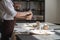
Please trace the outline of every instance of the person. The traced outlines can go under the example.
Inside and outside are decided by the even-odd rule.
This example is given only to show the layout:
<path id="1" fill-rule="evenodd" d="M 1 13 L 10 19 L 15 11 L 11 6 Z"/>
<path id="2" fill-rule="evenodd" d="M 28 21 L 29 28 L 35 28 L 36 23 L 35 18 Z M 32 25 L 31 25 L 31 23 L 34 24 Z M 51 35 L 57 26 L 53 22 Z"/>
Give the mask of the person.
<path id="1" fill-rule="evenodd" d="M 2 18 L 1 16 L 3 25 L 2 27 L 2 31 L 1 34 L 2 32 L 1 39 L 2 40 L 9 40 L 9 37 L 11 37 L 14 27 L 14 26 L 16 22 L 16 18 L 19 18 L 25 20 L 31 20 L 31 19 L 33 15 L 31 11 L 23 12 L 17 12 L 14 10 L 13 3 L 11 0 L 0 0 L 0 11 L 2 14 Z"/>

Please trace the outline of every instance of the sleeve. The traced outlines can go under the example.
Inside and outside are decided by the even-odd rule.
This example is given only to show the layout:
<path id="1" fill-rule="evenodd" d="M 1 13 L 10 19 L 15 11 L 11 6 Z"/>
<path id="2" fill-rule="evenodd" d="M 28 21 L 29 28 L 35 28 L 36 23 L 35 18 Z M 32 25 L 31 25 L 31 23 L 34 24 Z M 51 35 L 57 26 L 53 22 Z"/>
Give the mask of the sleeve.
<path id="1" fill-rule="evenodd" d="M 11 17 L 15 17 L 17 13 L 14 8 L 12 2 L 11 2 L 8 0 L 9 1 L 3 0 L 2 3 L 3 6 L 5 11 L 7 14 L 13 16 Z"/>

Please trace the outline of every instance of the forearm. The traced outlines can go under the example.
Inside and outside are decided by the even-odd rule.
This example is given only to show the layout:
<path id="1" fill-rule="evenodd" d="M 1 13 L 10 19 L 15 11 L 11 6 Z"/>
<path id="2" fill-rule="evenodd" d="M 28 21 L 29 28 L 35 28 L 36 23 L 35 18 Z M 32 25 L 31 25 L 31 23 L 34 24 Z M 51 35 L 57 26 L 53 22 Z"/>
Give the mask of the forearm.
<path id="1" fill-rule="evenodd" d="M 17 12 L 16 16 L 14 17 L 21 19 L 26 19 L 26 14 L 25 13 L 27 12 Z"/>
<path id="2" fill-rule="evenodd" d="M 31 20 L 33 15 L 31 12 L 17 12 L 16 16 L 14 17 L 21 19 Z"/>

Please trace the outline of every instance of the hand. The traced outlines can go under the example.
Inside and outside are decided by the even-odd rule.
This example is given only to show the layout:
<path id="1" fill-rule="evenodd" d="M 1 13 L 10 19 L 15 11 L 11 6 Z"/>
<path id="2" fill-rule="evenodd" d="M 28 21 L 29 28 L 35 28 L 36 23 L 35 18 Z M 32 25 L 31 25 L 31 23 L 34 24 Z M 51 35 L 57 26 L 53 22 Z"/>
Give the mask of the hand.
<path id="1" fill-rule="evenodd" d="M 26 16 L 26 20 L 31 20 L 33 15 L 32 13 L 33 12 L 29 10 L 28 13 L 27 18 Z"/>

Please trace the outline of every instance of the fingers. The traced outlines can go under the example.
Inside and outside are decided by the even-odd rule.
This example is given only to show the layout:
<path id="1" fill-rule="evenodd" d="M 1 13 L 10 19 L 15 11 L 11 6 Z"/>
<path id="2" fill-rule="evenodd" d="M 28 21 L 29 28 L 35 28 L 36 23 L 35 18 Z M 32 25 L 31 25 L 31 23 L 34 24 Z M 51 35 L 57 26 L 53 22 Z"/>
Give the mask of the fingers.
<path id="1" fill-rule="evenodd" d="M 30 10 L 29 10 L 26 16 L 26 20 L 31 20 L 33 15 L 32 11 Z"/>
<path id="2" fill-rule="evenodd" d="M 27 15 L 26 20 L 31 20 L 33 15 L 32 14 L 28 16 Z"/>
<path id="3" fill-rule="evenodd" d="M 31 10 L 28 11 L 26 16 L 33 15 Z"/>

